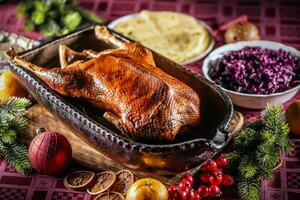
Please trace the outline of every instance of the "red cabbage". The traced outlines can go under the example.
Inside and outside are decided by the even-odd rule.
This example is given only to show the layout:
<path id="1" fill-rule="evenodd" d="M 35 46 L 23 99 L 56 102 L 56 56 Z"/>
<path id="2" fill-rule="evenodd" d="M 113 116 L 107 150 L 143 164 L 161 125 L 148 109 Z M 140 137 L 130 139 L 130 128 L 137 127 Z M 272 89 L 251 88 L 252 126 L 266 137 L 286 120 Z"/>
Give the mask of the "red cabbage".
<path id="1" fill-rule="evenodd" d="M 298 59 L 292 56 L 289 52 L 282 50 L 274 50 L 266 48 L 254 47 L 247 47 L 236 51 L 232 51 L 217 61 L 215 66 L 209 69 L 209 75 L 214 82 L 223 87 L 230 90 L 243 93 L 256 94 L 271 94 L 287 90 L 299 84 L 299 78 L 300 74 L 297 65 Z"/>

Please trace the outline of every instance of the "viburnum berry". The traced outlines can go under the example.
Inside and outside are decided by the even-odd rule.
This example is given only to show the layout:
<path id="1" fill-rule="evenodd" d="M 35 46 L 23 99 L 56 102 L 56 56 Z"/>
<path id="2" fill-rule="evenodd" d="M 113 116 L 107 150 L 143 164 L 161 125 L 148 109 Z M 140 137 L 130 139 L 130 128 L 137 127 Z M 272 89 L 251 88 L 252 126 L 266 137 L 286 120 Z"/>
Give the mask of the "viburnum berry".
<path id="1" fill-rule="evenodd" d="M 195 192 L 194 199 L 192 200 L 200 200 L 201 198 L 200 194 L 197 192 Z"/>
<path id="2" fill-rule="evenodd" d="M 180 200 L 188 200 L 188 197 L 189 191 L 180 191 Z"/>
<path id="3" fill-rule="evenodd" d="M 233 177 L 227 174 L 225 174 L 224 176 L 223 174 L 223 179 L 222 184 L 225 186 L 231 186 L 233 183 Z"/>
<path id="4" fill-rule="evenodd" d="M 220 187 L 219 187 L 216 185 L 210 185 L 209 188 L 209 196 L 212 197 L 217 197 L 221 195 L 221 192 Z"/>
<path id="5" fill-rule="evenodd" d="M 210 173 L 206 172 L 200 175 L 200 181 L 203 183 L 209 183 L 209 180 L 212 175 Z"/>
<path id="6" fill-rule="evenodd" d="M 213 172 L 210 173 L 213 175 L 221 175 L 222 176 L 223 175 L 222 170 L 218 169 Z"/>
<path id="7" fill-rule="evenodd" d="M 196 195 L 196 193 L 193 189 L 191 190 L 190 191 L 188 195 L 188 200 L 194 200 Z"/>
<path id="8" fill-rule="evenodd" d="M 189 182 L 192 187 L 194 184 L 194 179 L 192 175 L 188 174 L 187 174 L 184 179 Z"/>
<path id="9" fill-rule="evenodd" d="M 178 187 L 173 185 L 174 186 L 171 186 L 168 188 L 168 192 L 170 199 L 174 199 L 175 200 L 175 199 L 179 200 L 179 191 Z"/>
<path id="10" fill-rule="evenodd" d="M 213 174 L 209 179 L 210 184 L 213 185 L 220 185 L 222 183 L 223 179 L 222 173 L 213 173 Z"/>
<path id="11" fill-rule="evenodd" d="M 209 171 L 212 172 L 218 169 L 217 166 L 216 162 L 213 160 L 210 159 L 206 161 L 201 168 L 201 170 L 205 172 L 205 171 Z"/>
<path id="12" fill-rule="evenodd" d="M 184 179 L 183 178 L 178 186 L 179 190 L 184 191 L 189 191 L 191 188 L 191 183 L 188 181 Z"/>
<path id="13" fill-rule="evenodd" d="M 177 186 L 173 185 L 169 187 L 168 186 L 168 191 L 169 193 L 172 192 L 170 193 L 175 192 L 179 190 Z"/>
<path id="14" fill-rule="evenodd" d="M 198 187 L 198 190 L 197 190 L 201 197 L 208 197 L 209 195 L 209 188 L 206 186 L 202 185 Z"/>
<path id="15" fill-rule="evenodd" d="M 222 155 L 215 160 L 216 163 L 218 168 L 224 168 L 228 166 L 228 161 L 225 155 Z"/>

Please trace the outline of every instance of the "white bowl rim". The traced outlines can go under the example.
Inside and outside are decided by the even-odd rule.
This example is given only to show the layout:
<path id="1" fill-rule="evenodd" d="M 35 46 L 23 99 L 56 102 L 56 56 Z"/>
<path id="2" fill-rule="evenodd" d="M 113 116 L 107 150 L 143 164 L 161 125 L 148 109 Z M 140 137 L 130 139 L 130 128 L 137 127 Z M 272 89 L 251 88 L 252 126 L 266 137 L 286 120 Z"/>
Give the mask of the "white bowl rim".
<path id="1" fill-rule="evenodd" d="M 209 63 L 211 59 L 211 57 L 218 55 L 224 52 L 228 53 L 228 52 L 241 49 L 247 46 L 257 46 L 259 47 L 272 49 L 272 47 L 263 47 L 266 45 L 275 45 L 279 47 L 278 49 L 282 49 L 291 53 L 295 56 L 296 53 L 296 57 L 300 58 L 300 51 L 299 51 L 293 47 L 285 45 L 279 42 L 264 40 L 255 40 L 253 41 L 242 41 L 230 44 L 226 44 L 221 46 L 217 48 L 208 55 L 205 59 L 202 66 L 203 75 L 210 81 L 215 83 L 210 77 L 208 73 L 209 65 Z M 222 86 L 218 84 L 216 84 L 220 87 L 225 91 L 229 93 L 246 97 L 259 97 L 257 98 L 274 97 L 284 95 L 300 89 L 300 84 L 294 87 L 284 91 L 270 94 L 251 94 L 238 92 L 227 89 Z M 231 48 L 233 49 L 225 51 L 223 51 L 228 48 Z M 231 47 L 236 47 L 238 48 L 233 48 Z"/>
<path id="2" fill-rule="evenodd" d="M 215 45 L 215 41 L 213 36 L 212 35 L 213 30 L 212 29 L 210 26 L 203 21 L 195 18 L 197 21 L 202 23 L 208 31 L 208 32 L 210 36 L 211 41 L 206 50 L 202 53 L 198 55 L 193 58 L 179 64 L 185 65 L 193 63 L 203 58 L 209 54 L 213 49 Z M 108 28 L 113 29 L 120 23 L 128 20 L 131 19 L 139 14 L 140 13 L 134 13 L 126 15 L 125 15 L 118 18 L 114 20 L 107 25 Z M 181 13 L 181 14 L 185 14 L 186 15 L 185 13 Z M 172 10 L 171 12 L 173 12 Z"/>

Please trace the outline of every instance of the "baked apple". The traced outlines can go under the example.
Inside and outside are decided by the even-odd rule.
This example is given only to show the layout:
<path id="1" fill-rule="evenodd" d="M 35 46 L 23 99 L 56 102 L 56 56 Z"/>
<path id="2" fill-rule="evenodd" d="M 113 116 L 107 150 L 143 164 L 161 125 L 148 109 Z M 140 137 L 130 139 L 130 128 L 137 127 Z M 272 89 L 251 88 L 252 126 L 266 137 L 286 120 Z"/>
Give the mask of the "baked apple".
<path id="1" fill-rule="evenodd" d="M 165 186 L 159 181 L 155 179 L 151 178 L 143 178 L 134 182 L 128 190 L 126 196 L 126 200 L 150 200 L 148 199 L 155 200 L 168 200 L 168 192 Z"/>

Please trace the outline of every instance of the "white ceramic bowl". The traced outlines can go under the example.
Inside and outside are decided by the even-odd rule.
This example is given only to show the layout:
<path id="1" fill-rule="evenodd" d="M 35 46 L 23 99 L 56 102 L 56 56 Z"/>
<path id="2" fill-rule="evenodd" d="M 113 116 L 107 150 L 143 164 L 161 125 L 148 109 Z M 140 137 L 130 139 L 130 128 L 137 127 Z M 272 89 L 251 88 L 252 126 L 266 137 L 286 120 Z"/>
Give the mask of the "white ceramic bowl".
<path id="1" fill-rule="evenodd" d="M 231 99 L 234 104 L 241 107 L 253 109 L 264 109 L 268 103 L 283 103 L 291 99 L 295 95 L 296 95 L 300 88 L 300 85 L 283 92 L 266 95 L 241 93 L 229 90 L 222 87 L 221 88 L 227 92 Z M 207 56 L 203 64 L 203 73 L 205 77 L 209 80 L 213 82 L 208 74 L 209 68 L 214 66 L 216 60 L 220 58 L 231 51 L 238 50 L 243 48 L 247 46 L 252 46 L 277 50 L 282 49 L 291 53 L 291 55 L 300 58 L 300 52 L 293 47 L 287 46 L 277 42 L 268 41 L 264 41 L 254 41 L 240 42 L 232 44 L 228 44 L 220 47 L 216 49 Z"/>
<path id="2" fill-rule="evenodd" d="M 212 36 L 212 30 L 204 21 L 200 20 L 197 20 L 202 23 L 208 31 L 209 34 L 211 38 L 211 41 L 207 49 L 202 53 L 189 60 L 184 62 L 179 64 L 186 65 L 192 63 L 205 57 L 213 48 L 215 44 L 215 42 Z M 120 23 L 128 20 L 133 18 L 139 14 L 137 13 L 133 13 L 135 14 L 131 14 L 123 16 L 113 21 L 109 24 L 108 23 L 108 28 L 113 29 Z"/>

